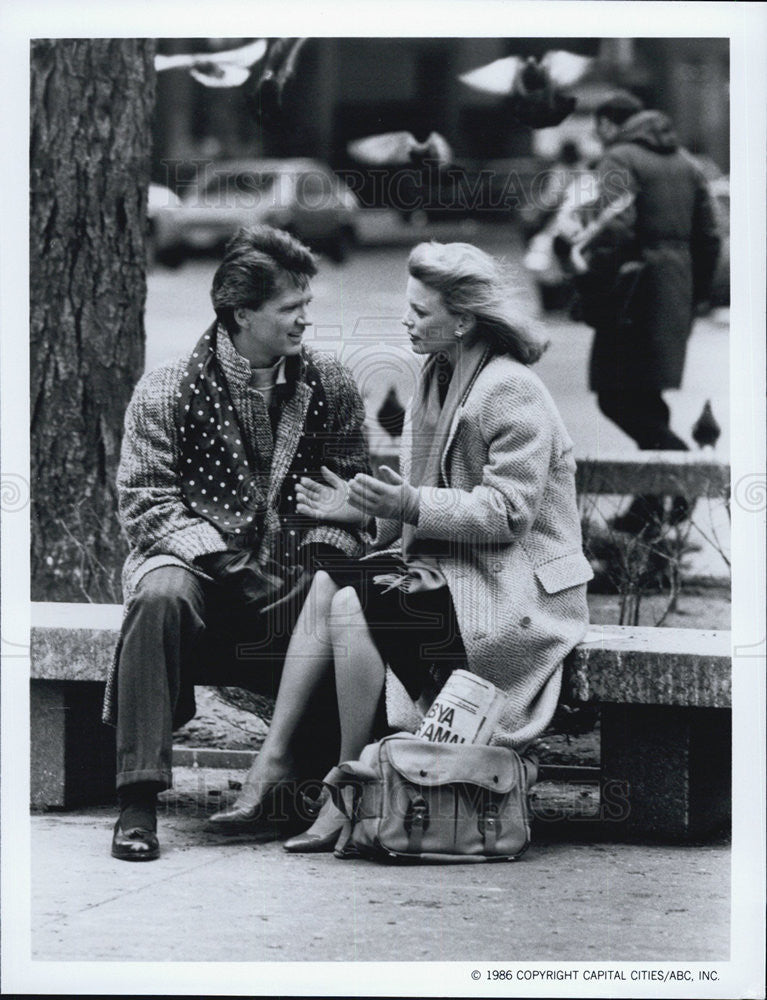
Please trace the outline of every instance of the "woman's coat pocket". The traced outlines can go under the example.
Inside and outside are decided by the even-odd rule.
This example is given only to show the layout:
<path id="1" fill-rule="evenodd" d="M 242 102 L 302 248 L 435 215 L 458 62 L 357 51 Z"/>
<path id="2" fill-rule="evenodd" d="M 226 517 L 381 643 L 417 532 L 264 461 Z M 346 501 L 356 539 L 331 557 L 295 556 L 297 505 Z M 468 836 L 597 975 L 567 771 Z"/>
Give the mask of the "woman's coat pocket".
<path id="1" fill-rule="evenodd" d="M 552 594 L 577 585 L 586 583 L 594 576 L 593 571 L 588 561 L 582 552 L 578 551 L 565 554 L 535 566 L 534 573 L 546 592 Z"/>

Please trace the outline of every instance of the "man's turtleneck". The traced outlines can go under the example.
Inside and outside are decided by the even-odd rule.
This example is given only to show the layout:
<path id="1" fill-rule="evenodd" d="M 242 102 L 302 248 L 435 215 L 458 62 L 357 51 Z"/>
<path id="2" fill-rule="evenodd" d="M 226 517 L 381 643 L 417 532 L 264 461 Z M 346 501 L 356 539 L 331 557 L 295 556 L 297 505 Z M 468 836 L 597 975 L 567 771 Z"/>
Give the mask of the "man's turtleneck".
<path id="1" fill-rule="evenodd" d="M 281 357 L 273 366 L 262 368 L 251 365 L 251 385 L 262 394 L 268 408 L 270 404 L 275 386 L 286 382 L 285 369 L 285 358 Z"/>

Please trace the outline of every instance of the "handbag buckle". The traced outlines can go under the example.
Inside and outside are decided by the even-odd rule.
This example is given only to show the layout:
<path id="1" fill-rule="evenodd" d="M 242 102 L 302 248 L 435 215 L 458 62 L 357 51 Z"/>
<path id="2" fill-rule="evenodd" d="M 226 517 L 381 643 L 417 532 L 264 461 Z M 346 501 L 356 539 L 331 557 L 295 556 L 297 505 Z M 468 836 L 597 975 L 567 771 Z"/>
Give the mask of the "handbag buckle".
<path id="1" fill-rule="evenodd" d="M 404 823 L 405 830 L 408 836 L 410 849 L 416 853 L 420 852 L 422 844 L 423 835 L 430 825 L 428 804 L 422 796 L 409 801 L 405 816 Z"/>
<path id="2" fill-rule="evenodd" d="M 429 823 L 429 809 L 428 804 L 423 797 L 419 797 L 410 801 L 406 813 L 404 823 L 406 832 L 410 835 L 414 829 L 419 829 L 423 832 L 428 829 Z"/>
<path id="3" fill-rule="evenodd" d="M 487 849 L 492 850 L 501 831 L 501 825 L 499 817 L 500 809 L 498 802 L 494 801 L 488 801 L 478 817 L 478 828 Z"/>

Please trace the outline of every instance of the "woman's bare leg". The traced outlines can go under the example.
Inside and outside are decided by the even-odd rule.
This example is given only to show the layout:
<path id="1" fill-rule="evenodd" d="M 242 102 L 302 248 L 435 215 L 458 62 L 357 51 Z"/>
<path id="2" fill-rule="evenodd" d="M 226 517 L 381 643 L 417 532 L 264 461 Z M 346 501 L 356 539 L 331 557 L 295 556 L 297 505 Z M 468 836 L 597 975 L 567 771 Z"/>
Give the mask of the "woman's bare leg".
<path id="1" fill-rule="evenodd" d="M 351 588 L 344 588 L 336 593 L 331 602 L 330 633 L 332 644 L 341 731 L 340 761 L 357 759 L 363 749 L 371 740 L 374 722 L 385 680 L 385 665 L 371 636 L 356 591 Z"/>
<path id="2" fill-rule="evenodd" d="M 331 602 L 329 628 L 332 645 L 341 730 L 340 761 L 354 760 L 371 740 L 374 722 L 385 678 L 385 666 L 371 636 L 356 593 L 353 588 L 344 588 L 336 593 Z M 329 798 L 323 806 L 317 818 L 306 834 L 294 838 L 294 842 L 305 842 L 305 838 L 327 838 L 338 832 L 345 818 Z"/>
<path id="3" fill-rule="evenodd" d="M 285 659 L 273 716 L 266 738 L 243 784 L 242 790 L 231 810 L 225 810 L 210 819 L 225 822 L 229 813 L 244 809 L 254 810 L 274 783 L 290 776 L 292 764 L 290 744 L 311 697 L 330 665 L 333 653 L 329 629 L 332 600 L 338 589 L 326 572 L 318 571 L 315 576 L 291 637 Z"/>
<path id="4" fill-rule="evenodd" d="M 317 571 L 291 637 L 287 650 L 272 720 L 259 757 L 266 751 L 268 755 L 278 758 L 289 754 L 290 743 L 311 696 L 330 665 L 333 653 L 329 625 L 332 601 L 339 588 L 325 571 Z"/>

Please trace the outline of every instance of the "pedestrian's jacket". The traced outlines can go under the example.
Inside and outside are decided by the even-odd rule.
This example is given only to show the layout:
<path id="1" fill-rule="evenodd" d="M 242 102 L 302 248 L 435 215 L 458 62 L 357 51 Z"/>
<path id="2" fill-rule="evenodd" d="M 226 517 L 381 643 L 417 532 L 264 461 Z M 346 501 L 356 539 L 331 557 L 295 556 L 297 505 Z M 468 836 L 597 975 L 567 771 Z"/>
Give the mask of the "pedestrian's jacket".
<path id="1" fill-rule="evenodd" d="M 536 737 L 550 721 L 560 692 L 562 659 L 584 636 L 588 621 L 585 583 L 594 575 L 583 553 L 575 489 L 573 446 L 551 396 L 533 371 L 507 355 L 495 355 L 486 363 L 457 410 L 441 462 L 442 487 L 420 487 L 416 538 L 449 543 L 449 554 L 436 558 L 449 587 L 471 671 L 487 679 L 507 694 L 507 702 L 492 742 L 519 747 Z M 412 702 L 392 672 L 387 673 L 387 709 L 391 726 L 413 729 L 418 720 Z M 401 532 L 401 521 L 378 519 L 375 546 L 378 551 L 394 546 Z M 403 477 L 409 476 L 411 423 L 408 418 L 403 435 L 401 462 Z"/>
<path id="2" fill-rule="evenodd" d="M 181 485 L 181 435 L 176 404 L 180 385 L 189 364 L 189 356 L 165 363 L 144 376 L 137 385 L 126 413 L 124 435 L 117 477 L 119 516 L 131 547 L 123 569 L 123 590 L 126 607 L 144 574 L 164 566 L 180 566 L 205 577 L 204 571 L 195 562 L 200 556 L 227 551 L 227 541 L 214 525 L 194 513 L 184 502 Z M 326 429 L 328 450 L 327 464 L 345 480 L 369 469 L 362 429 L 365 409 L 350 373 L 336 360 L 305 348 L 294 392 L 285 403 L 274 437 L 263 396 L 251 384 L 250 364 L 234 348 L 227 334 L 219 329 L 218 354 L 241 429 L 260 454 L 270 454 L 267 502 L 280 515 L 288 512 L 277 509 L 282 495 L 293 506 L 296 497 L 282 488 L 300 448 L 312 387 L 306 383 L 307 360 L 321 379 L 327 401 Z M 361 535 L 338 525 L 312 525 L 304 533 L 300 545 L 328 544 L 352 557 L 361 554 Z M 113 662 L 107 686 L 104 713 L 105 721 L 113 721 L 116 666 Z M 309 470 L 315 477 L 320 470 Z M 259 553 L 266 560 L 269 552 Z"/>
<path id="3" fill-rule="evenodd" d="M 591 389 L 619 389 L 624 384 L 652 389 L 678 388 L 681 383 L 687 343 L 696 303 L 708 298 L 721 242 L 704 172 L 685 149 L 681 147 L 669 119 L 658 111 L 643 111 L 629 118 L 598 164 L 600 208 L 628 192 L 634 195 L 634 203 L 612 222 L 590 246 L 591 271 L 582 285 L 586 320 L 597 329 L 591 367 Z M 619 268 L 629 260 L 642 265 L 638 280 L 618 280 Z"/>

